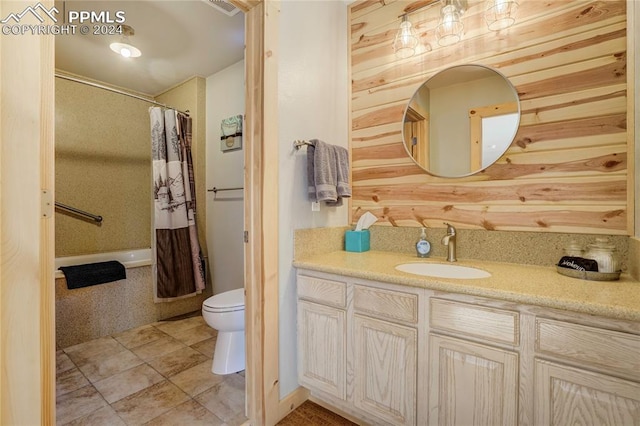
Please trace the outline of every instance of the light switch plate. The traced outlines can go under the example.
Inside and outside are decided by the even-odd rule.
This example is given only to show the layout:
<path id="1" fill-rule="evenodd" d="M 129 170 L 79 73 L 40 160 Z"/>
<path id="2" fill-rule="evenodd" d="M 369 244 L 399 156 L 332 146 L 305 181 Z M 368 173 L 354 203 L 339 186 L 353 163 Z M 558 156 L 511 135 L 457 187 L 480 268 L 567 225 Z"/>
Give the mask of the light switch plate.
<path id="1" fill-rule="evenodd" d="M 314 212 L 319 212 L 320 210 L 320 203 L 318 202 L 312 202 L 311 205 L 311 210 Z"/>

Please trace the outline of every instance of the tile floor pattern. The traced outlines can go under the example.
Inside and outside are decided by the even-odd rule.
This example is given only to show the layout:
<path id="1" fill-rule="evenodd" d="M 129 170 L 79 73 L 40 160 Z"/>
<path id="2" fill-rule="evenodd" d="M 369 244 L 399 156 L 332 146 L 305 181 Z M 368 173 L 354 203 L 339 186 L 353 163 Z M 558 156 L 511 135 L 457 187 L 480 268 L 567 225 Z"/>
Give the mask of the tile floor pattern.
<path id="1" fill-rule="evenodd" d="M 245 372 L 221 376 L 210 373 L 217 332 L 209 327 L 200 316 L 173 321 L 162 321 L 56 351 L 57 370 L 56 391 L 57 407 L 56 422 L 58 426 L 67 425 L 113 426 L 124 425 L 190 425 L 220 425 L 239 426 L 247 420 L 244 415 L 245 399 Z"/>

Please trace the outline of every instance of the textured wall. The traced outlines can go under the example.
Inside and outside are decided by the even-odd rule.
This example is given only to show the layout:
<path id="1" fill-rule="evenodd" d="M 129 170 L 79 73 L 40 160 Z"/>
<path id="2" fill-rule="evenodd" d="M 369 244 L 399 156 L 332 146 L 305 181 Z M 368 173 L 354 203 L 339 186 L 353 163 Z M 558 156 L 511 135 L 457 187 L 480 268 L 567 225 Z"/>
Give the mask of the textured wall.
<path id="1" fill-rule="evenodd" d="M 286 1 L 281 3 L 278 52 L 278 130 L 280 143 L 279 156 L 279 177 L 278 200 L 269 200 L 279 203 L 279 334 L 280 398 L 284 397 L 298 386 L 296 372 L 296 300 L 295 269 L 292 265 L 294 246 L 294 230 L 303 228 L 341 226 L 346 225 L 348 220 L 348 202 L 341 207 L 328 207 L 323 204 L 319 212 L 312 212 L 306 189 L 306 147 L 296 151 L 293 147 L 293 140 L 318 138 L 326 142 L 344 147 L 348 146 L 348 134 L 347 11 L 344 3 L 337 1 Z"/>
<path id="2" fill-rule="evenodd" d="M 244 149 L 224 152 L 220 151 L 220 121 L 233 115 L 244 114 L 244 61 L 241 61 L 207 78 L 206 86 L 207 100 L 207 188 L 242 188 L 244 175 Z M 207 214 L 207 243 L 214 294 L 243 287 L 244 283 L 244 245 L 243 241 L 244 219 L 244 203 L 242 190 L 216 193 L 206 192 Z"/>
<path id="3" fill-rule="evenodd" d="M 627 110 L 626 1 L 521 1 L 516 25 L 497 34 L 487 29 L 482 16 L 483 0 L 468 0 L 469 7 L 464 16 L 465 32 L 463 41 L 450 47 L 438 47 L 434 31 L 439 15 L 439 7 L 421 9 L 409 15 L 423 42 L 430 42 L 433 50 L 401 61 L 395 57 L 391 45 L 400 22 L 399 15 L 425 5 L 428 1 L 358 2 L 351 5 L 351 48 L 352 106 L 351 139 L 354 191 L 351 216 L 354 222 L 365 210 L 371 210 L 387 225 L 443 227 L 445 219 L 461 228 L 612 234 L 626 235 L 632 232 L 633 206 L 627 199 L 628 173 L 627 157 L 629 138 L 626 130 Z M 521 126 L 513 144 L 495 165 L 472 177 L 457 179 L 441 179 L 426 174 L 409 160 L 401 141 L 402 115 L 407 101 L 421 83 L 439 70 L 462 63 L 478 63 L 496 68 L 508 77 L 519 92 L 522 112 Z"/>
<path id="4" fill-rule="evenodd" d="M 148 110 L 149 104 L 143 101 L 83 84 L 56 78 L 55 115 L 55 183 L 56 201 L 96 214 L 103 216 L 102 226 L 98 226 L 93 222 L 81 220 L 56 212 L 55 247 L 56 257 L 151 247 L 151 158 Z"/>

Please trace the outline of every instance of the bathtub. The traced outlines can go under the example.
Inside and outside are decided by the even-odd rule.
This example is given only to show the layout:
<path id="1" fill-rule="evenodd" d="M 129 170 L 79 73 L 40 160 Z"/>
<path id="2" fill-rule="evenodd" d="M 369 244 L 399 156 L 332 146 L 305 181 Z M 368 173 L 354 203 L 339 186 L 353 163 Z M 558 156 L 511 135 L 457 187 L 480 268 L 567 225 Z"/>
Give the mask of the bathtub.
<path id="1" fill-rule="evenodd" d="M 120 262 L 127 268 L 131 268 L 152 265 L 152 252 L 149 247 L 148 249 L 139 249 L 126 251 L 110 252 L 73 256 L 61 257 L 55 259 L 55 278 L 64 278 L 63 273 L 57 269 L 62 266 L 70 266 L 109 261 L 115 260 Z"/>

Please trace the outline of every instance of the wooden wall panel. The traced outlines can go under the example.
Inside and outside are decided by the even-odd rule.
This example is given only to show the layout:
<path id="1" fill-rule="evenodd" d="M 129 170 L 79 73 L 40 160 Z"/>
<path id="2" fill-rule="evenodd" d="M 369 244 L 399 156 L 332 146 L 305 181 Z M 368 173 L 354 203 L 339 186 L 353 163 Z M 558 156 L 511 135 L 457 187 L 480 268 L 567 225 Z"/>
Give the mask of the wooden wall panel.
<path id="1" fill-rule="evenodd" d="M 359 1 L 351 4 L 351 87 L 352 223 L 367 210 L 374 213 L 382 225 L 442 227 L 445 220 L 461 228 L 614 234 L 628 235 L 634 206 L 628 204 L 628 155 L 630 141 L 627 130 L 627 62 L 626 1 L 575 0 L 521 1 L 516 26 L 496 33 L 488 30 L 483 19 L 483 0 L 468 0 L 468 8 L 463 17 L 465 32 L 462 42 L 448 47 L 438 47 L 435 35 L 440 6 L 429 1 Z M 415 165 L 406 153 L 402 141 L 402 119 L 406 104 L 420 84 L 440 70 L 463 63 L 475 63 L 489 66 L 503 73 L 515 86 L 521 100 L 521 124 L 512 146 L 495 164 L 474 176 L 452 179 L 431 176 Z M 399 15 L 410 11 L 409 17 L 424 44 L 429 43 L 433 49 L 406 59 L 397 59 L 393 53 L 392 42 L 400 22 Z"/>

